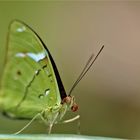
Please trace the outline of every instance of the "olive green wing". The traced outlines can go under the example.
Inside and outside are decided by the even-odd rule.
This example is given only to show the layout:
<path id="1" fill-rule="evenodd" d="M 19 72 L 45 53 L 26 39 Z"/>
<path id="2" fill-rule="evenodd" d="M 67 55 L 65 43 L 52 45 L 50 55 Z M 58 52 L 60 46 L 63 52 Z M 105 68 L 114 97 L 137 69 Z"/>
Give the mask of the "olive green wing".
<path id="1" fill-rule="evenodd" d="M 5 67 L 3 75 L 1 82 L 0 97 L 0 109 L 5 112 L 9 115 L 18 118 L 32 118 L 38 113 L 47 108 L 55 105 L 59 105 L 61 101 L 60 91 L 52 63 L 49 51 L 43 46 L 42 42 L 38 36 L 32 29 L 22 22 L 15 20 L 10 24 L 8 38 L 8 47 L 6 60 Z M 60 79 L 59 75 L 58 76 Z"/>

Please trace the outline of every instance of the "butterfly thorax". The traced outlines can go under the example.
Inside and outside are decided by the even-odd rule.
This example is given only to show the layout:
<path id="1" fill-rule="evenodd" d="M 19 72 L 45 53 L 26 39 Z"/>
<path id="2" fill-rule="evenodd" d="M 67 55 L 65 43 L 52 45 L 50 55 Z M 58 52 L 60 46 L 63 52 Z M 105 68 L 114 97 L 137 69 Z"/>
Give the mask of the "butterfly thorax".
<path id="1" fill-rule="evenodd" d="M 53 106 L 54 107 L 48 107 L 44 110 L 43 110 L 41 114 L 44 120 L 48 125 L 50 124 L 54 124 L 60 122 L 65 114 L 66 114 L 67 111 L 72 110 L 70 111 L 74 112 L 78 110 L 78 106 L 75 102 L 75 100 L 74 96 L 70 97 L 72 96 L 67 96 L 62 100 L 61 104 Z"/>

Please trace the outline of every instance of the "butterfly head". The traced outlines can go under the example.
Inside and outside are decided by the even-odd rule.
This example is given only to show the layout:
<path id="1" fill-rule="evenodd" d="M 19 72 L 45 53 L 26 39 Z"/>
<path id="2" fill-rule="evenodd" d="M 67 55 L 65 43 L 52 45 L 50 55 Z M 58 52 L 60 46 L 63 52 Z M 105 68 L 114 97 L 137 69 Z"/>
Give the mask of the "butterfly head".
<path id="1" fill-rule="evenodd" d="M 73 112 L 76 112 L 78 110 L 78 106 L 75 102 L 75 100 L 74 96 L 67 96 L 62 100 L 62 104 L 66 103 Z"/>

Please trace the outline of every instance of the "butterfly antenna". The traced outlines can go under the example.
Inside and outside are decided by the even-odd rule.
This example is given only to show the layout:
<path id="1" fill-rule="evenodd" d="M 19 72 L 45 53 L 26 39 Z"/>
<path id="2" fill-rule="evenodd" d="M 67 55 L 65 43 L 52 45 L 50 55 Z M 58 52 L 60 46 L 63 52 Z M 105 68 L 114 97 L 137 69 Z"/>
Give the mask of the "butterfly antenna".
<path id="1" fill-rule="evenodd" d="M 75 82 L 74 83 L 69 93 L 69 95 L 70 95 L 74 88 L 77 84 L 77 83 L 82 75 L 83 75 L 84 72 L 87 67 L 94 56 L 94 54 L 92 54 L 88 60 L 82 71 Z"/>
<path id="2" fill-rule="evenodd" d="M 74 83 L 71 89 L 70 90 L 68 95 L 70 96 L 72 92 L 76 86 L 81 80 L 85 75 L 94 63 L 103 49 L 104 47 L 104 45 L 103 45 L 93 60 L 94 55 L 92 54 L 88 60 L 82 71 L 75 82 Z"/>

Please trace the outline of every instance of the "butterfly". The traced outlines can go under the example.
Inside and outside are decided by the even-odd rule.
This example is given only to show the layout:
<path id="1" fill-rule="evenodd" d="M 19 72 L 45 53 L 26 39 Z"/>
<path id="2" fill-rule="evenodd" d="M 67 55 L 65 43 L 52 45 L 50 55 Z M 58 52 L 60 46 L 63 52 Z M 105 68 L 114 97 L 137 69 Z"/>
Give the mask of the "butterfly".
<path id="1" fill-rule="evenodd" d="M 48 49 L 39 36 L 33 29 L 23 22 L 18 20 L 15 20 L 10 23 L 9 30 L 7 41 L 7 52 L 5 62 L 3 75 L 1 80 L 0 91 L 0 110 L 7 116 L 12 118 L 23 119 L 30 119 L 31 121 L 24 127 L 20 131 L 16 132 L 19 133 L 25 129 L 29 124 L 35 120 L 42 120 L 48 127 L 48 133 L 51 133 L 52 127 L 55 124 L 61 121 L 65 114 L 68 110 L 72 110 L 74 112 L 78 110 L 78 106 L 75 102 L 74 96 L 71 96 L 71 93 L 74 88 L 81 79 L 84 72 L 86 72 L 87 65 L 86 65 L 78 79 L 73 86 L 69 94 L 67 94 L 62 83 L 58 70 L 54 61 Z M 87 64 L 91 61 L 93 55 L 89 60 Z M 75 119 L 71 119 L 73 120 L 79 118 L 79 114 Z M 100 51 L 104 48 L 102 47 Z"/>

